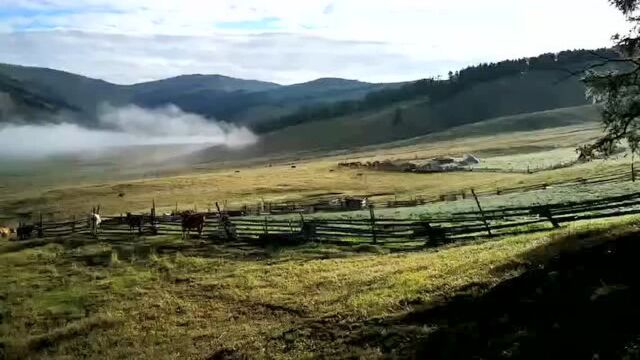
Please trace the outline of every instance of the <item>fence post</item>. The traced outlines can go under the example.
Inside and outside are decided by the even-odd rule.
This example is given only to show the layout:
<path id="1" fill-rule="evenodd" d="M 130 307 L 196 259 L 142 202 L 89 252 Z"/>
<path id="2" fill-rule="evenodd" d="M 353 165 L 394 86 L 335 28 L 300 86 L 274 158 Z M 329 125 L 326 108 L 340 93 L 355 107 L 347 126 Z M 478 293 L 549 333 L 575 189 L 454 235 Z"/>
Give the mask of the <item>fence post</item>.
<path id="1" fill-rule="evenodd" d="M 264 230 L 264 234 L 267 235 L 268 235 L 268 216 L 265 216 Z"/>
<path id="2" fill-rule="evenodd" d="M 480 203 L 478 198 L 474 190 L 475 189 L 471 189 L 471 192 L 475 200 L 481 214 L 483 222 L 489 236 L 491 237 L 493 236 L 491 232 L 490 227 L 486 218 L 483 210 Z"/>
<path id="3" fill-rule="evenodd" d="M 229 224 L 229 220 L 227 216 L 223 214 L 217 201 L 215 204 L 220 220 L 220 222 L 224 229 L 227 240 L 232 240 L 233 237 L 230 230 Z"/>
<path id="4" fill-rule="evenodd" d="M 632 152 L 631 169 L 631 178 L 632 182 L 635 182 L 636 178 L 635 179 L 634 162 L 634 152 Z"/>
<path id="5" fill-rule="evenodd" d="M 150 217 L 152 218 L 150 219 L 151 225 L 151 230 L 153 235 L 156 235 L 157 233 L 156 220 L 156 210 L 155 199 L 152 199 L 152 207 Z"/>
<path id="6" fill-rule="evenodd" d="M 370 204 L 369 207 L 370 217 L 371 225 L 371 229 L 373 241 L 373 244 L 377 244 L 376 224 L 375 214 L 374 212 L 374 208 L 373 204 Z"/>
<path id="7" fill-rule="evenodd" d="M 77 216 L 73 215 L 71 228 L 72 233 L 75 233 L 76 223 L 76 217 Z"/>
<path id="8" fill-rule="evenodd" d="M 43 220 L 42 214 L 40 211 L 39 216 L 39 224 L 37 232 L 38 238 L 40 238 L 44 237 Z"/>
<path id="9" fill-rule="evenodd" d="M 541 209 L 540 214 L 548 219 L 551 223 L 554 228 L 559 228 L 560 226 L 559 222 L 555 219 L 553 218 L 551 210 L 549 207 L 550 206 L 543 206 Z"/>

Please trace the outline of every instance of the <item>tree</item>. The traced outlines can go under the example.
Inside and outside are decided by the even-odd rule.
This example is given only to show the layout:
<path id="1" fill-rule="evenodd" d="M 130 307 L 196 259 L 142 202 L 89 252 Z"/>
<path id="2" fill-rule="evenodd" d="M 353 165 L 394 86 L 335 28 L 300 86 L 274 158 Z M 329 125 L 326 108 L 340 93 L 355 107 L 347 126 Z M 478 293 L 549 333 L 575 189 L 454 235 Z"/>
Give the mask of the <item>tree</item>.
<path id="1" fill-rule="evenodd" d="M 586 158 L 592 158 L 596 154 L 610 155 L 620 142 L 627 141 L 632 152 L 640 150 L 640 17 L 638 13 L 640 6 L 640 0 L 608 0 L 626 16 L 628 21 L 632 26 L 630 31 L 625 35 L 615 34 L 613 38 L 619 57 L 613 58 L 606 56 L 601 56 L 601 61 L 590 66 L 583 80 L 587 87 L 587 96 L 595 102 L 602 105 L 602 119 L 606 134 L 593 143 L 579 148 L 578 152 Z"/>

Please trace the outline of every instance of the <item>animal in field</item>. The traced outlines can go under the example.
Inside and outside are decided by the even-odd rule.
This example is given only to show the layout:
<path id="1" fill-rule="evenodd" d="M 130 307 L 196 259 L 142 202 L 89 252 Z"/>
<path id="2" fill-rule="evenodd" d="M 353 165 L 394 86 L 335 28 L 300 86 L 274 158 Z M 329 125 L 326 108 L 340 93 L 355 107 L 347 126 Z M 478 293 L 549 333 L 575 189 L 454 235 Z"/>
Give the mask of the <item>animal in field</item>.
<path id="1" fill-rule="evenodd" d="M 102 222 L 101 216 L 97 213 L 93 213 L 89 215 L 89 225 L 91 232 L 92 235 L 97 236 L 100 225 Z"/>
<path id="2" fill-rule="evenodd" d="M 31 238 L 33 234 L 33 233 L 36 229 L 35 225 L 20 224 L 18 228 L 17 229 L 17 236 L 19 240 L 27 240 Z"/>
<path id="3" fill-rule="evenodd" d="M 182 219 L 181 223 L 182 227 L 182 239 L 189 237 L 191 230 L 197 231 L 200 237 L 201 236 L 205 223 L 206 218 L 204 214 L 192 213 L 194 212 L 182 212 Z"/>
<path id="4" fill-rule="evenodd" d="M 451 242 L 447 238 L 445 229 L 440 227 L 434 227 L 427 223 L 423 223 L 421 228 L 414 229 L 413 233 L 414 237 L 427 237 L 429 245 L 433 245 L 445 244 Z"/>
<path id="5" fill-rule="evenodd" d="M 144 220 L 143 215 L 134 215 L 129 212 L 127 212 L 125 220 L 129 227 L 129 231 L 132 232 L 137 228 L 138 229 L 138 233 L 142 233 L 142 229 L 144 222 Z"/>
<path id="6" fill-rule="evenodd" d="M 11 234 L 15 233 L 15 230 L 11 228 L 2 226 L 0 226 L 0 238 L 8 238 L 12 235 Z"/>

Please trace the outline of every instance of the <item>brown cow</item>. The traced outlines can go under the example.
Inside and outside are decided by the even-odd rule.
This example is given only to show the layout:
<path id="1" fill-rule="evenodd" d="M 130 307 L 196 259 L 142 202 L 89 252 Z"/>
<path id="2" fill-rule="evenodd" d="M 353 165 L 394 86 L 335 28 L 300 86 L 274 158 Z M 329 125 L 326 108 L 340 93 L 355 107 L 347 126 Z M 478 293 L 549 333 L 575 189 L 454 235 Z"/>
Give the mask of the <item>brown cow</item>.
<path id="1" fill-rule="evenodd" d="M 196 230 L 201 237 L 205 222 L 206 218 L 204 214 L 193 213 L 189 211 L 182 213 L 182 219 L 181 223 L 182 227 L 182 240 L 189 236 L 190 230 Z"/>

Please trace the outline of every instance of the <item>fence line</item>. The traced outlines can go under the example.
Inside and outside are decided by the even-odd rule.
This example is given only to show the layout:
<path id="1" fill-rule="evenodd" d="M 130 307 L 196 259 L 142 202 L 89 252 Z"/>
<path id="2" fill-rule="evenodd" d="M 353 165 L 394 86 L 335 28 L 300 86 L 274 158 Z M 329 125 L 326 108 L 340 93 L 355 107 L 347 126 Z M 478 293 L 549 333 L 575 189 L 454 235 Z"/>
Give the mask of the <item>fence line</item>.
<path id="1" fill-rule="evenodd" d="M 209 213 L 201 237 L 227 240 L 238 239 L 250 241 L 289 243 L 309 241 L 349 243 L 353 244 L 366 243 L 388 244 L 395 243 L 421 243 L 433 246 L 445 243 L 486 237 L 519 234 L 554 228 L 576 221 L 640 214 L 640 192 L 625 195 L 608 197 L 595 200 L 567 202 L 549 205 L 538 205 L 497 209 L 485 209 L 481 211 L 452 213 L 446 216 L 418 219 L 396 218 L 375 218 L 372 211 L 371 219 L 303 219 L 287 220 L 266 218 L 228 217 L 223 213 Z M 105 217 L 97 237 L 106 240 L 116 240 L 124 237 L 129 239 L 139 236 L 178 235 L 182 233 L 181 219 L 176 216 L 157 216 L 143 215 L 145 222 L 142 228 L 131 229 L 123 216 Z M 93 236 L 88 219 L 76 219 L 67 221 L 37 223 L 29 226 L 42 238 L 59 238 L 74 235 Z"/>

